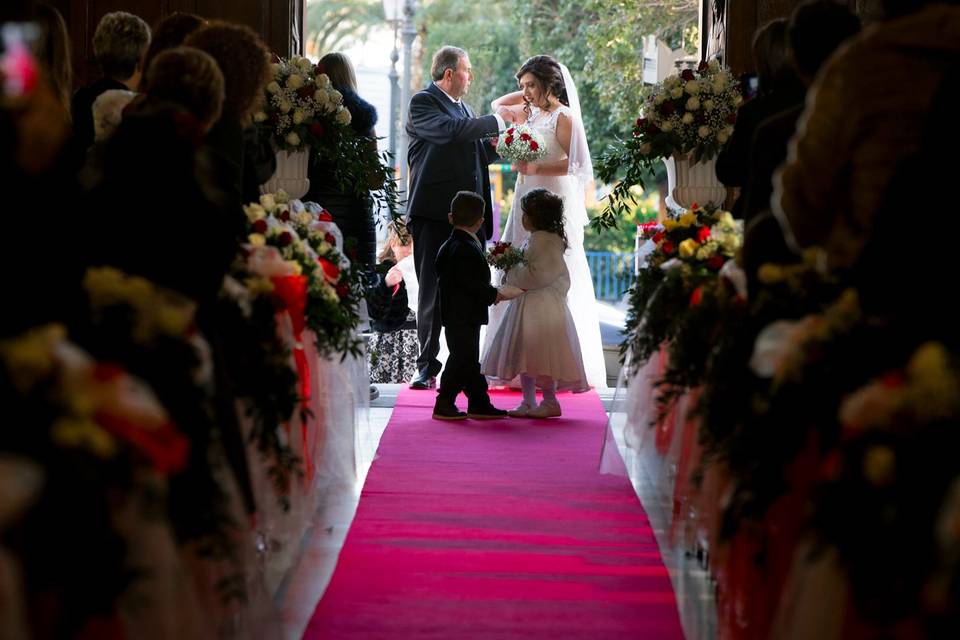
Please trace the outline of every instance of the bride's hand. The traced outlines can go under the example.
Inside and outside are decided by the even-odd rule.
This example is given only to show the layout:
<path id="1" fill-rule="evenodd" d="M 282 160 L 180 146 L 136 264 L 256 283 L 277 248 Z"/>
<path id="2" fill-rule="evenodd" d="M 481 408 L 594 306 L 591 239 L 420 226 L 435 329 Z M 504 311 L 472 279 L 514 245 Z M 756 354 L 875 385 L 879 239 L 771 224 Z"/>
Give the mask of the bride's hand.
<path id="1" fill-rule="evenodd" d="M 522 175 L 536 175 L 538 171 L 538 165 L 534 163 L 526 162 L 518 162 L 513 165 L 514 170 L 515 170 Z"/>

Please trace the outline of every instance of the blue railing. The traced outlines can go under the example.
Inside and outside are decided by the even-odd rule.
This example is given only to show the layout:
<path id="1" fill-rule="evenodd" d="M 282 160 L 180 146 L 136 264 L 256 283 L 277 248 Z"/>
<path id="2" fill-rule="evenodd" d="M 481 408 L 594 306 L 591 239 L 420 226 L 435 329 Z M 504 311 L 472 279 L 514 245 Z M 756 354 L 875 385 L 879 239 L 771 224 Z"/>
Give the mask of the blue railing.
<path id="1" fill-rule="evenodd" d="M 635 279 L 634 270 L 634 253 L 620 253 L 587 251 L 586 255 L 593 280 L 597 300 L 619 300 L 628 289 L 632 286 Z"/>

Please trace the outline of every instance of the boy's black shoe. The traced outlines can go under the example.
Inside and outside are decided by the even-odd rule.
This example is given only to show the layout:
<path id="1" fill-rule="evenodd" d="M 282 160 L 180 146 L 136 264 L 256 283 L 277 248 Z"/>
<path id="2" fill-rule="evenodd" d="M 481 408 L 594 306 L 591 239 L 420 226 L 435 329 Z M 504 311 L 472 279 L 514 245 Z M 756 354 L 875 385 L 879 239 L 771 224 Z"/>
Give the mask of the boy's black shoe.
<path id="1" fill-rule="evenodd" d="M 467 418 L 476 419 L 495 419 L 507 417 L 508 413 L 506 410 L 502 410 L 495 407 L 491 404 L 488 405 L 474 408 L 468 408 Z"/>
<path id="2" fill-rule="evenodd" d="M 453 421 L 456 420 L 463 420 L 467 418 L 467 414 L 458 410 L 456 406 L 451 403 L 438 401 L 435 405 L 432 415 L 433 419 Z"/>

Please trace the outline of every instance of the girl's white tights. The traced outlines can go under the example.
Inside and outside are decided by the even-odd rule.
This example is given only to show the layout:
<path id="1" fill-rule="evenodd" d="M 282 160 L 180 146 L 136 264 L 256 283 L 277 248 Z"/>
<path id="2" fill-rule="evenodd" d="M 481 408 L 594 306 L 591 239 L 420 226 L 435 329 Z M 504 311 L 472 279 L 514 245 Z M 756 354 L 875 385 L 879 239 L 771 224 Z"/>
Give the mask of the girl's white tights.
<path id="1" fill-rule="evenodd" d="M 537 407 L 536 394 L 537 378 L 523 374 L 521 374 L 521 387 L 523 395 L 523 400 L 529 407 Z M 539 377 L 542 395 L 544 400 L 556 402 L 556 383 L 551 377 Z"/>

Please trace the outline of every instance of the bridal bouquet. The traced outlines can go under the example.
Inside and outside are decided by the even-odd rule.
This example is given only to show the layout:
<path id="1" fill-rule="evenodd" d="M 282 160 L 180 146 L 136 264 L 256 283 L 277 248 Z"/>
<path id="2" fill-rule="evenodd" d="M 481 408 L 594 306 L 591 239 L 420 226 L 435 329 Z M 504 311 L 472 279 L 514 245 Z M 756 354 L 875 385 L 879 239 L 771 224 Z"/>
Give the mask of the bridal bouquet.
<path id="1" fill-rule="evenodd" d="M 526 263 L 524 250 L 512 246 L 511 242 L 495 242 L 493 247 L 489 250 L 486 256 L 488 264 L 495 267 L 500 270 L 506 272 L 515 266 Z"/>
<path id="2" fill-rule="evenodd" d="M 548 153 L 542 137 L 537 131 L 525 124 L 517 124 L 512 126 L 500 134 L 496 148 L 497 153 L 505 160 L 511 162 L 531 162 L 543 159 Z"/>

